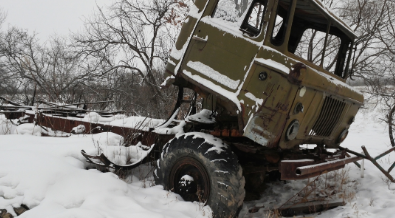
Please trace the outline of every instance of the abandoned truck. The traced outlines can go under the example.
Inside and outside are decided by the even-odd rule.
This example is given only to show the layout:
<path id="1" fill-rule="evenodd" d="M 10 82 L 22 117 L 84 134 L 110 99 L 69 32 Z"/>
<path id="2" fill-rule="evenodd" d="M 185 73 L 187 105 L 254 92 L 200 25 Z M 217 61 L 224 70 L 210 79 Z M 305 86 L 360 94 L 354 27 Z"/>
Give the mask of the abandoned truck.
<path id="1" fill-rule="evenodd" d="M 305 179 L 341 168 L 346 164 L 358 160 L 352 157 L 346 157 L 345 149 L 340 149 L 340 145 L 347 136 L 348 130 L 364 100 L 362 94 L 354 90 L 345 83 L 352 71 L 350 64 L 356 36 L 351 29 L 332 13 L 318 0 L 257 0 L 245 1 L 223 0 L 195 0 L 172 51 L 166 69 L 167 77 L 162 86 L 179 86 L 178 98 L 173 113 L 165 123 L 154 128 L 137 127 L 133 129 L 85 122 L 42 114 L 37 117 L 37 124 L 69 132 L 73 126 L 82 125 L 87 132 L 110 131 L 123 135 L 130 145 L 140 140 L 145 145 L 151 145 L 147 157 L 123 166 L 112 163 L 105 155 L 93 156 L 82 151 L 88 161 L 102 167 L 118 169 L 131 169 L 144 162 L 155 160 L 157 165 L 154 173 L 155 183 L 179 194 L 187 201 L 198 201 L 210 206 L 215 217 L 235 217 L 240 209 L 247 193 L 254 192 L 262 185 L 267 171 L 279 175 L 281 180 Z M 188 116 L 182 121 L 176 119 L 184 103 L 190 103 Z M 190 100 L 184 99 L 184 90 L 195 93 Z M 309 150 L 304 144 L 317 145 Z M 197 114 L 197 106 L 202 107 Z"/>
<path id="2" fill-rule="evenodd" d="M 202 107 L 215 122 L 208 122 L 204 119 L 188 119 L 184 128 L 188 133 L 172 140 L 164 146 L 155 174 L 156 184 L 161 184 L 168 190 L 173 190 L 187 200 L 207 202 L 218 217 L 234 217 L 243 202 L 245 192 L 255 188 L 263 181 L 265 172 L 279 170 L 282 180 L 304 179 L 343 167 L 345 162 L 334 166 L 335 161 L 344 158 L 344 152 L 328 153 L 327 148 L 337 148 L 345 138 L 357 112 L 364 102 L 362 94 L 354 90 L 345 83 L 350 74 L 350 63 L 355 35 L 351 29 L 332 13 L 318 0 L 252 0 L 249 5 L 236 5 L 233 0 L 197 0 L 183 26 L 169 59 L 166 70 L 168 75 L 165 85 L 171 84 L 194 91 L 203 98 Z M 317 144 L 314 150 L 300 149 L 301 144 Z M 312 50 L 320 47 L 320 52 L 314 54 Z M 228 144 L 222 146 L 216 140 Z M 209 137 L 201 132 L 215 136 Z"/>

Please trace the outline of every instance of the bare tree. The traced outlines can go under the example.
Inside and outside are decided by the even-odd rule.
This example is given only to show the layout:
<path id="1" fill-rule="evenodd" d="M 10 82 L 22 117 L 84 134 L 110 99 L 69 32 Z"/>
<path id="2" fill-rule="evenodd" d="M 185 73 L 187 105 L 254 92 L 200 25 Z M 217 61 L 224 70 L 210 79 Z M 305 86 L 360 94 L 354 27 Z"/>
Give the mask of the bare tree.
<path id="1" fill-rule="evenodd" d="M 6 18 L 6 14 L 0 7 L 0 28 L 4 22 Z"/>
<path id="2" fill-rule="evenodd" d="M 1 42 L 0 51 L 3 55 L 2 60 L 3 69 L 9 77 L 9 85 L 12 81 L 20 85 L 19 90 L 26 92 L 25 99 L 29 103 L 28 93 L 33 93 L 37 88 L 39 93 L 44 94 L 47 99 L 51 101 L 73 101 L 70 97 L 70 91 L 78 84 L 95 76 L 96 68 L 89 68 L 86 64 L 82 65 L 82 58 L 77 54 L 66 44 L 64 39 L 52 39 L 46 46 L 39 43 L 35 35 L 31 35 L 25 31 L 11 26 L 3 35 Z"/>
<path id="3" fill-rule="evenodd" d="M 363 78 L 368 87 L 367 91 L 369 95 L 385 106 L 385 120 L 389 126 L 389 135 L 392 146 L 395 146 L 393 134 L 393 125 L 395 106 L 395 53 L 395 2 L 390 0 L 375 1 L 371 0 L 347 0 L 342 10 L 341 16 L 352 26 L 354 30 L 359 36 L 356 42 L 355 54 L 353 58 L 352 65 L 355 77 Z"/>
<path id="4" fill-rule="evenodd" d="M 6 13 L 2 10 L 0 8 L 0 82 L 1 80 L 0 87 L 0 94 L 6 94 L 15 93 L 15 85 L 13 79 L 14 79 L 14 75 L 13 74 L 6 71 L 5 68 L 4 63 L 5 55 L 2 48 L 4 47 L 4 34 L 5 33 L 1 32 L 2 26 L 6 18 Z"/>
<path id="5" fill-rule="evenodd" d="M 250 0 L 234 0 L 234 4 L 236 5 L 236 10 L 239 11 L 239 16 L 243 16 L 242 15 L 246 10 L 249 5 L 252 1 Z"/>
<path id="6" fill-rule="evenodd" d="M 386 0 L 381 1 L 365 0 L 348 0 L 345 4 L 342 10 L 341 17 L 348 22 L 353 29 L 359 36 L 355 43 L 356 45 L 355 55 L 353 59 L 352 66 L 357 77 L 361 77 L 367 79 L 383 72 L 383 68 L 382 61 L 388 58 L 388 50 L 382 43 L 379 36 L 386 31 L 385 25 L 385 21 L 392 18 L 388 16 L 391 12 L 386 9 L 387 6 L 390 2 Z"/>
<path id="7" fill-rule="evenodd" d="M 180 18 L 178 10 L 187 8 L 187 4 L 182 1 L 172 0 L 119 0 L 106 10 L 99 8 L 98 14 L 92 19 L 87 21 L 86 26 L 86 33 L 75 36 L 76 48 L 88 59 L 96 61 L 94 64 L 100 68 L 103 74 L 115 72 L 123 72 L 133 74 L 134 81 L 133 85 L 139 86 L 143 89 L 148 89 L 149 91 L 144 97 L 146 101 L 151 102 L 152 107 L 158 110 L 173 96 L 160 89 L 159 85 L 163 79 L 163 70 L 168 58 L 170 49 L 174 43 Z M 135 98 L 132 103 L 138 105 L 140 99 Z M 159 111 L 154 116 L 164 117 Z"/>

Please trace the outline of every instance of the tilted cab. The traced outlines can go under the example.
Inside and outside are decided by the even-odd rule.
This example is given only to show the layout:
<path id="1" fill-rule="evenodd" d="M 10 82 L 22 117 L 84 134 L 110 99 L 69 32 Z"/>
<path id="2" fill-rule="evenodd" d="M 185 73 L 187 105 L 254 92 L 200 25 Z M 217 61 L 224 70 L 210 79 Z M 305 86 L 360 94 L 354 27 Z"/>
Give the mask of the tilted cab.
<path id="1" fill-rule="evenodd" d="M 171 82 L 176 85 L 193 89 L 201 96 L 206 99 L 202 106 L 216 113 L 216 119 L 219 124 L 218 128 L 238 129 L 239 134 L 265 147 L 288 149 L 301 144 L 324 144 L 328 147 L 337 147 L 346 136 L 348 129 L 363 101 L 363 96 L 345 83 L 350 73 L 349 67 L 355 35 L 343 22 L 316 0 L 265 0 L 243 1 L 247 4 L 236 4 L 231 0 L 197 0 L 184 24 L 178 39 L 169 59 L 167 70 Z"/>

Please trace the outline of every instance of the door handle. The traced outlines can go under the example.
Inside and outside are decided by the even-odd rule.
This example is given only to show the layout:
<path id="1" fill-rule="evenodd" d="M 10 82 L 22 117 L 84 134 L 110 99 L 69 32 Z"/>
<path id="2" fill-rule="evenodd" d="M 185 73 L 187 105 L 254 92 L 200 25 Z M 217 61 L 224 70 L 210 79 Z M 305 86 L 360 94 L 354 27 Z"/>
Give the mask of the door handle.
<path id="1" fill-rule="evenodd" d="M 208 36 L 207 36 L 204 38 L 199 37 L 195 35 L 191 38 L 197 41 L 203 42 L 207 42 L 208 40 Z"/>

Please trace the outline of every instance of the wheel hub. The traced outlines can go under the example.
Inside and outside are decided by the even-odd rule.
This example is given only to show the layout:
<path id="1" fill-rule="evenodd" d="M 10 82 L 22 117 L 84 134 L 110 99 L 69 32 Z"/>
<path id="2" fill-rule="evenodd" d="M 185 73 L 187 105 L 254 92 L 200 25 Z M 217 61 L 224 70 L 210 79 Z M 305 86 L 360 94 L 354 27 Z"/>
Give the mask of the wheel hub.
<path id="1" fill-rule="evenodd" d="M 186 201 L 191 201 L 206 202 L 209 196 L 210 192 L 210 180 L 208 175 L 205 169 L 202 164 L 195 159 L 191 157 L 185 157 L 178 159 L 173 167 L 170 174 L 170 187 Z"/>
<path id="2" fill-rule="evenodd" d="M 182 176 L 178 183 L 178 188 L 177 193 L 178 193 L 183 196 L 187 195 L 191 193 L 196 193 L 198 189 L 197 190 L 197 185 L 193 178 L 194 177 L 188 176 L 190 175 L 185 175 L 183 176 Z"/>

